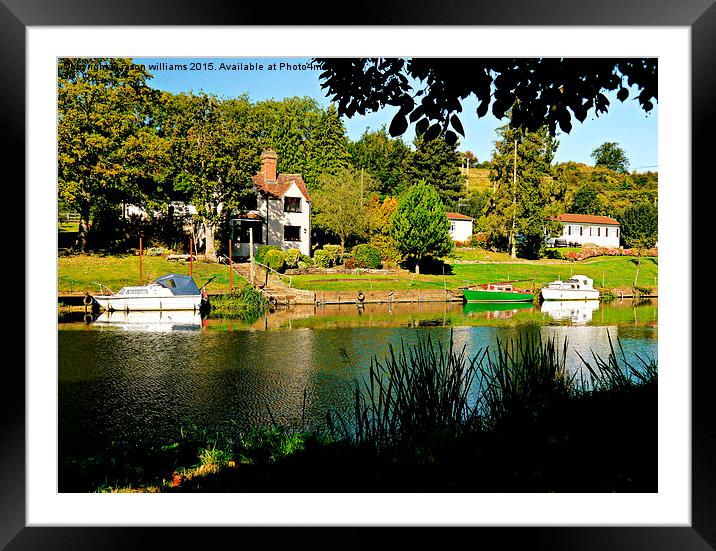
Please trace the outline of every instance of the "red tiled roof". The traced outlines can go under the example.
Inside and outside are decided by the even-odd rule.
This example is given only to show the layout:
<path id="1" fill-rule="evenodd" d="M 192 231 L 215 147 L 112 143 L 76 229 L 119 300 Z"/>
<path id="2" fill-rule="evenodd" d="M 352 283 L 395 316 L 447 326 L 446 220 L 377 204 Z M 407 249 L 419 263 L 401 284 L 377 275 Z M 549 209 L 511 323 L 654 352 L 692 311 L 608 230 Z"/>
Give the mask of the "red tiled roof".
<path id="1" fill-rule="evenodd" d="M 461 220 L 472 220 L 474 219 L 470 217 L 459 213 L 451 212 L 446 212 L 446 213 L 448 219 Z"/>
<path id="2" fill-rule="evenodd" d="M 256 188 L 262 193 L 279 198 L 283 196 L 290 187 L 294 182 L 308 202 L 311 202 L 312 200 L 307 188 L 300 174 L 279 174 L 276 181 L 267 181 L 262 173 L 258 173 L 251 178 Z"/>
<path id="3" fill-rule="evenodd" d="M 612 225 L 620 225 L 618 221 L 610 217 L 593 215 L 575 214 L 561 214 L 556 218 L 562 222 L 595 224 Z"/>

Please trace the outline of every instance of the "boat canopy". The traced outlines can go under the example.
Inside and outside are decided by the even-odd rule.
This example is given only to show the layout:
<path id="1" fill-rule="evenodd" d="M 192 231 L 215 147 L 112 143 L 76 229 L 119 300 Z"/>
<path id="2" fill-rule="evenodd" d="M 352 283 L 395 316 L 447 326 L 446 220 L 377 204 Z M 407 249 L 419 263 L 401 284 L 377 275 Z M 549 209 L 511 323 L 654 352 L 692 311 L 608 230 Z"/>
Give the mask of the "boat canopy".
<path id="1" fill-rule="evenodd" d="M 170 273 L 155 280 L 156 283 L 170 290 L 175 295 L 197 295 L 200 293 L 199 289 L 191 276 Z"/>

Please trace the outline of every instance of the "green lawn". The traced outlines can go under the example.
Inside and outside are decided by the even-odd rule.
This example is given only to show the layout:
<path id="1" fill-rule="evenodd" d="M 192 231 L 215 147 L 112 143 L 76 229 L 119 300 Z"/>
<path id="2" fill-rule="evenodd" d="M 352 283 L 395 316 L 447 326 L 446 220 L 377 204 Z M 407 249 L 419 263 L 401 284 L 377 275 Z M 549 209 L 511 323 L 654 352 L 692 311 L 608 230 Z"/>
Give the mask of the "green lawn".
<path id="1" fill-rule="evenodd" d="M 513 263 L 452 264 L 452 275 L 415 275 L 407 273 L 384 275 L 365 275 L 337 274 L 292 276 L 293 287 L 311 290 L 384 290 L 407 289 L 439 289 L 445 286 L 450 289 L 475 284 L 500 281 L 529 280 L 522 283 L 525 288 L 530 288 L 533 277 L 537 286 L 543 285 L 559 278 L 567 278 L 574 274 L 582 274 L 594 279 L 595 287 L 602 287 L 602 276 L 604 276 L 604 288 L 631 288 L 636 270 L 635 259 L 627 257 L 599 257 L 576 263 L 561 261 Z M 657 287 L 658 259 L 646 258 L 642 262 L 638 283 L 642 286 Z"/>
<path id="2" fill-rule="evenodd" d="M 336 274 L 292 276 L 292 285 L 297 288 L 311 290 L 364 290 L 433 289 L 452 289 L 473 284 L 501 281 L 528 280 L 521 284 L 526 288 L 530 288 L 533 279 L 537 287 L 559 278 L 566 278 L 573 274 L 583 274 L 594 279 L 595 286 L 602 288 L 602 274 L 605 288 L 631 288 L 636 270 L 635 258 L 627 257 L 599 257 L 576 263 L 561 261 L 537 261 L 514 263 L 499 262 L 474 264 L 452 264 L 452 274 L 426 275 L 417 275 L 407 272 L 385 275 L 374 275 Z M 130 255 L 108 256 L 91 254 L 58 257 L 58 289 L 60 293 L 98 291 L 96 281 L 116 291 L 123 286 L 139 284 L 139 257 Z M 200 286 L 211 277 L 216 277 L 208 286 L 209 292 L 218 293 L 229 291 L 229 269 L 227 265 L 196 261 L 193 273 L 196 283 Z M 144 256 L 143 261 L 143 279 L 155 278 L 170 272 L 189 274 L 189 262 L 168 261 L 162 257 Z M 638 285 L 649 287 L 657 287 L 658 258 L 643 258 Z M 242 286 L 244 282 L 236 273 L 233 279 L 234 287 Z"/>
<path id="3" fill-rule="evenodd" d="M 99 288 L 95 282 L 101 283 L 116 292 L 123 286 L 140 284 L 139 277 L 139 257 L 131 255 L 101 255 L 90 254 L 58 257 L 58 289 L 59 293 L 84 292 L 96 292 Z M 193 278 L 199 287 L 210 278 L 216 276 L 207 287 L 210 293 L 229 292 L 229 269 L 228 265 L 195 261 L 193 265 Z M 163 256 L 143 256 L 142 261 L 143 280 L 154 279 L 168 273 L 190 274 L 190 266 L 188 262 L 167 261 Z M 234 273 L 233 286 L 238 287 L 244 285 L 244 280 Z"/>

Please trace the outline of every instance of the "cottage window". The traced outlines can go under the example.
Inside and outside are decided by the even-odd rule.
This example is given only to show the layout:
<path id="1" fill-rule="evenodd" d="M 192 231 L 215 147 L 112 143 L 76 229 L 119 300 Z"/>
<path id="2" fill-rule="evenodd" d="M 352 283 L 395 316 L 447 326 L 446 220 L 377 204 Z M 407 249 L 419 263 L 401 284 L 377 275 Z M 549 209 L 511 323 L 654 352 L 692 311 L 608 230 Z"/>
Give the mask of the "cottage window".
<path id="1" fill-rule="evenodd" d="M 299 213 L 301 212 L 301 197 L 284 197 L 284 212 L 288 212 Z"/>
<path id="2" fill-rule="evenodd" d="M 602 229 L 598 227 L 597 230 L 597 236 L 600 236 L 601 230 Z"/>
<path id="3" fill-rule="evenodd" d="M 247 210 L 258 210 L 258 199 L 257 195 L 253 194 L 241 200 L 242 206 Z"/>
<path id="4" fill-rule="evenodd" d="M 284 226 L 284 241 L 301 241 L 301 226 Z"/>
<path id="5" fill-rule="evenodd" d="M 582 236 L 583 234 L 583 226 L 580 226 L 579 229 L 579 235 Z"/>
<path id="6" fill-rule="evenodd" d="M 571 235 L 572 226 L 567 226 L 568 230 L 568 235 Z"/>

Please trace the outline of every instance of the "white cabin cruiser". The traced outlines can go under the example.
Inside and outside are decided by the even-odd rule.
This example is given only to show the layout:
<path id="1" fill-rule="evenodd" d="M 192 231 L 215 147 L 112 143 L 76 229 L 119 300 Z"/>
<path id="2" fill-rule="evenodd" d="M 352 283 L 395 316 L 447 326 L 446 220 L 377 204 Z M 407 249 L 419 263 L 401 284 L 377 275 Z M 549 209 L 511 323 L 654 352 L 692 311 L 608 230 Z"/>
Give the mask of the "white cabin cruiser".
<path id="1" fill-rule="evenodd" d="M 584 275 L 575 275 L 564 281 L 558 280 L 550 283 L 541 289 L 541 295 L 544 300 L 590 300 L 599 298 L 599 291 L 593 288 L 593 280 Z"/>
<path id="2" fill-rule="evenodd" d="M 182 310 L 199 310 L 202 303 L 202 298 L 199 288 L 190 276 L 171 273 L 161 277 L 143 286 L 132 286 L 124 287 L 117 293 L 92 296 L 93 301 L 106 310 L 111 311 Z"/>

